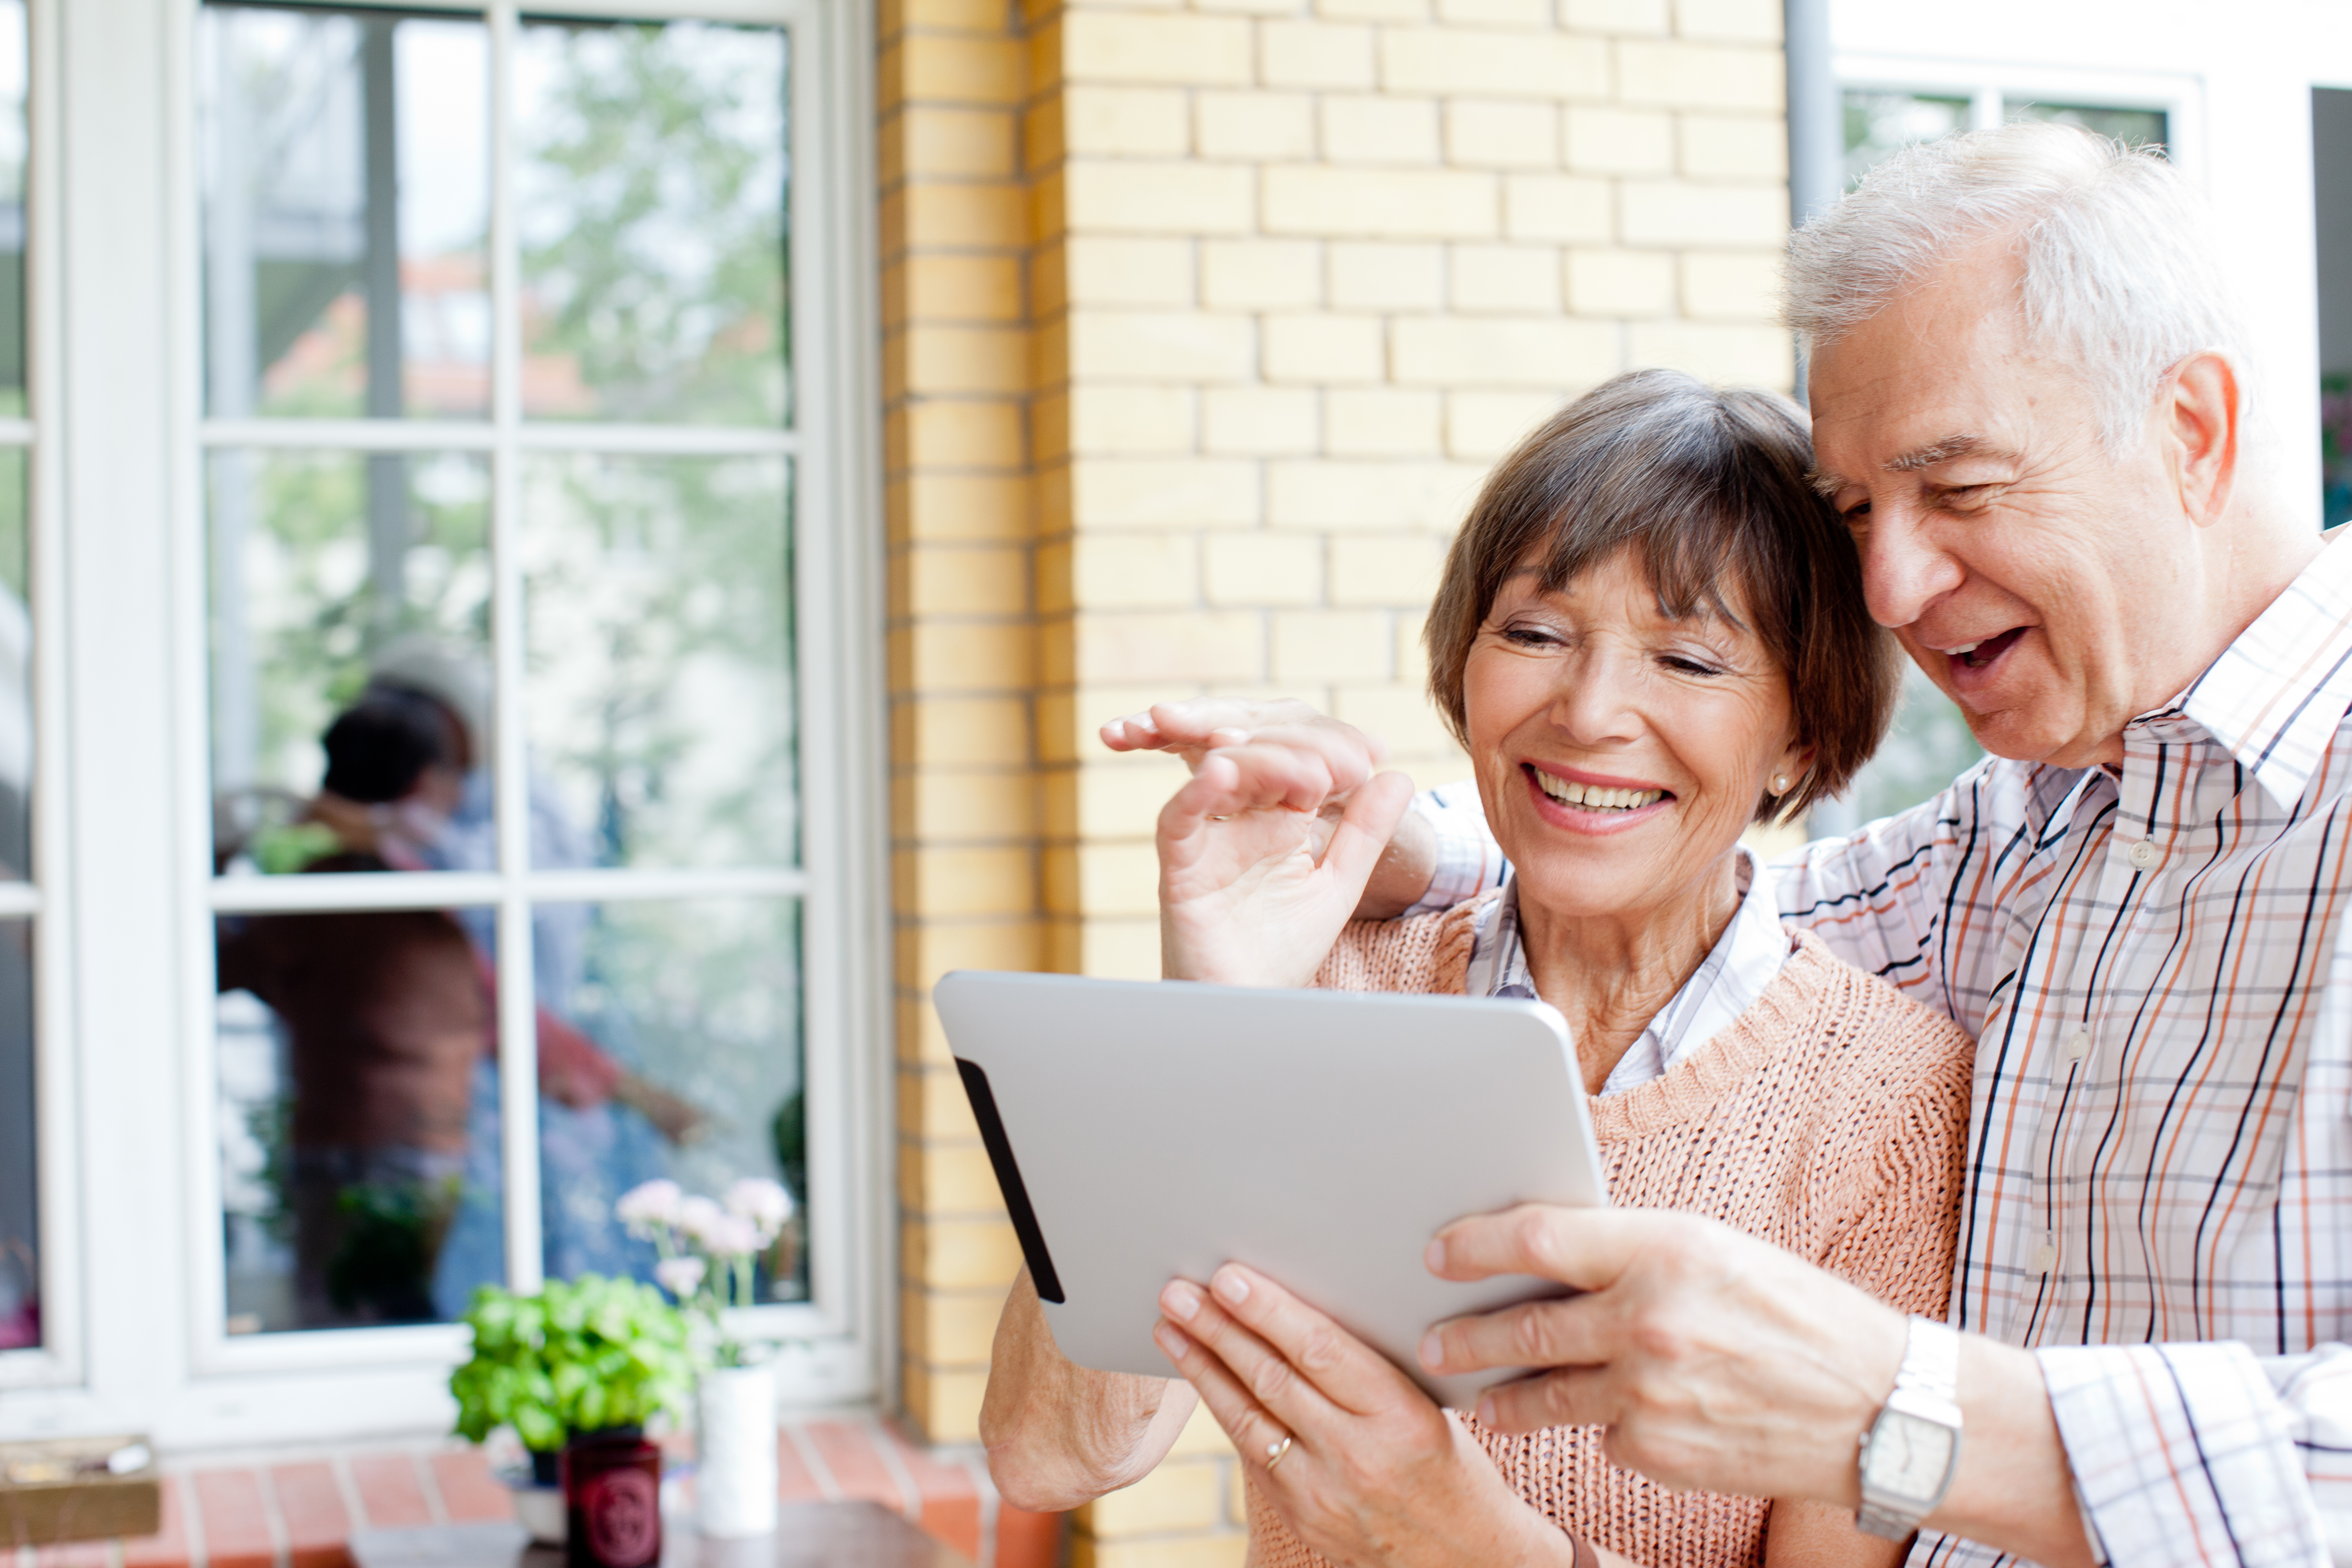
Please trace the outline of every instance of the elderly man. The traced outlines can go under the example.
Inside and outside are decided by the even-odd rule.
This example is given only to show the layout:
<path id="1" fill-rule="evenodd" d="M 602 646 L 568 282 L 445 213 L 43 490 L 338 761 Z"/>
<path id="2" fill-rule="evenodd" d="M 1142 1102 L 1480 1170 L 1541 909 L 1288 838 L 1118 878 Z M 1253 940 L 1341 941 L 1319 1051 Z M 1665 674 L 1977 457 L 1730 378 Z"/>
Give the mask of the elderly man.
<path id="1" fill-rule="evenodd" d="M 1818 482 L 1854 531 L 1874 615 L 1962 710 L 1991 756 L 1928 804 L 1778 867 L 1782 914 L 1978 1036 L 1968 1197 L 1947 1330 L 1916 1323 L 1785 1255 L 1686 1215 L 1535 1210 L 1462 1221 L 1432 1244 L 1431 1268 L 1454 1278 L 1530 1271 L 1591 1293 L 1445 1326 L 1423 1351 L 1445 1371 L 1534 1363 L 1559 1369 L 1490 1394 L 1479 1414 L 1507 1428 L 1606 1422 L 1614 1457 L 1670 1484 L 1856 1506 L 1865 1529 L 1919 1532 L 1915 1563 L 2352 1563 L 2352 550 L 2325 547 L 2281 500 L 2252 418 L 2242 335 L 2195 196 L 2168 163 L 2054 126 L 2016 126 L 1907 151 L 1790 242 L 1788 320 L 1809 349 Z M 1114 745 L 1227 748 L 1254 786 L 1298 802 L 1360 784 L 1375 760 L 1360 736 L 1299 712 L 1204 701 L 1108 726 Z M 1493 846 L 1442 798 L 1406 820 L 1369 901 L 1451 903 L 1495 871 Z"/>

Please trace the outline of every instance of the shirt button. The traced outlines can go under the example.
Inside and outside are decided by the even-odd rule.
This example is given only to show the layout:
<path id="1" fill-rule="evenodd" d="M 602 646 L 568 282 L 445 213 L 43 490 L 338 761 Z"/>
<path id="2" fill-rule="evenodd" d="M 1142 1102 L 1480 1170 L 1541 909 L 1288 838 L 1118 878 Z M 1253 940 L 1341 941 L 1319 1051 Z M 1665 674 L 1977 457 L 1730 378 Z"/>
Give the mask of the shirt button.
<path id="1" fill-rule="evenodd" d="M 2154 865 L 2159 857 L 2159 850 L 2152 840 L 2143 840 L 2132 844 L 2127 852 L 2127 858 L 2135 868 L 2145 869 Z"/>
<path id="2" fill-rule="evenodd" d="M 2078 1029 L 2067 1038 L 2064 1048 L 2067 1060 L 2079 1062 L 2088 1054 L 2092 1042 L 2091 1034 L 2086 1030 Z"/>

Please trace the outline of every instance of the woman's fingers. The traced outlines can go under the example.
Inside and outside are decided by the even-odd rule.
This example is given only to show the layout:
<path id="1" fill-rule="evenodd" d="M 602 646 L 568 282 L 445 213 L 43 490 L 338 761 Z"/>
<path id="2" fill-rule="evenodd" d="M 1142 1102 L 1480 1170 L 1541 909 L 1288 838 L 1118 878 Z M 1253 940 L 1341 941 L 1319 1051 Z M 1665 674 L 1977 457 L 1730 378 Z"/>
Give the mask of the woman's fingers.
<path id="1" fill-rule="evenodd" d="M 1329 1318 L 1268 1278 L 1242 1265 L 1227 1263 L 1212 1275 L 1210 1290 L 1217 1305 L 1333 1404 L 1355 1415 L 1374 1415 L 1404 1399 L 1421 1399 L 1420 1392 L 1387 1361 Z"/>
<path id="2" fill-rule="evenodd" d="M 1200 752 L 1254 742 L 1276 744 L 1321 756 L 1344 790 L 1360 784 L 1387 755 L 1385 744 L 1353 726 L 1333 720 L 1304 702 L 1287 700 L 1267 702 L 1234 699 L 1202 699 L 1162 704 L 1110 721 L 1099 731 L 1106 745 L 1114 751 L 1167 751 L 1196 758 Z"/>
<path id="3" fill-rule="evenodd" d="M 1320 1435 L 1332 1431 L 1346 1413 L 1307 1372 L 1295 1365 L 1230 1313 L 1223 1299 L 1181 1279 L 1163 1289 L 1160 1303 L 1163 1311 L 1193 1342 L 1224 1365 L 1254 1400 L 1291 1432 Z"/>
<path id="4" fill-rule="evenodd" d="M 1304 1435 L 1286 1426 L 1253 1398 L 1232 1370 L 1176 1324 L 1163 1319 L 1154 1329 L 1155 1342 L 1192 1387 L 1245 1459 L 1263 1469 L 1278 1456 L 1294 1460 L 1297 1455 L 1281 1455 L 1283 1441 L 1303 1446 Z"/>
<path id="5" fill-rule="evenodd" d="M 1349 798 L 1339 825 L 1325 849 L 1322 865 L 1337 879 L 1361 889 L 1412 802 L 1412 780 L 1400 772 L 1379 773 Z"/>

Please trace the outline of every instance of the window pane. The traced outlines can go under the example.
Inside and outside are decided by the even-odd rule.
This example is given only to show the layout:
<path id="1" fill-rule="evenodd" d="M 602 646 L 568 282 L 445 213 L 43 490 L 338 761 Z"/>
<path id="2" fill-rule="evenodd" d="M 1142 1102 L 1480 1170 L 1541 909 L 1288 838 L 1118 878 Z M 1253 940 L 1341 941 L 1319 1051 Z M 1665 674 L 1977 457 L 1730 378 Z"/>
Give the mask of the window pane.
<path id="1" fill-rule="evenodd" d="M 26 919 L 0 921 L 0 1351 L 34 1347 L 41 1343 L 38 1207 L 32 973 L 32 922 Z"/>
<path id="2" fill-rule="evenodd" d="M 202 138 L 207 411 L 219 419 L 259 416 L 479 417 L 488 410 L 490 330 L 485 245 L 488 224 L 488 42 L 481 22 L 403 17 L 384 11 L 209 5 L 199 15 L 197 80 Z"/>
<path id="3" fill-rule="evenodd" d="M 2033 102 L 2012 98 L 2004 100 L 2003 111 L 2006 121 L 2052 121 L 2077 126 L 2131 145 L 2164 145 L 2168 140 L 2168 116 L 2163 110 Z"/>
<path id="4" fill-rule="evenodd" d="M 521 33 L 514 76 L 520 158 L 517 189 L 524 290 L 524 412 L 536 417 L 773 426 L 789 422 L 786 304 L 786 35 L 780 29 L 695 24 L 618 24 L 533 21 Z"/>
<path id="5" fill-rule="evenodd" d="M 26 453 L 21 448 L 0 448 L 0 881 L 29 880 L 31 862 L 29 806 L 33 764 L 32 627 L 29 608 L 28 475 Z"/>
<path id="6" fill-rule="evenodd" d="M 553 790 L 534 786 L 534 864 L 550 868 L 586 864 L 643 866 L 791 864 L 797 851 L 789 468 L 782 458 L 616 458 L 574 457 L 531 459 L 524 469 L 522 552 L 527 600 L 530 728 L 535 768 L 545 768 Z"/>
<path id="7" fill-rule="evenodd" d="M 1906 144 L 1934 140 L 1968 128 L 1970 104 L 1967 98 L 1850 89 L 1843 94 L 1846 187 L 1851 190 L 1874 164 Z"/>
<path id="8" fill-rule="evenodd" d="M 405 910 L 223 917 L 216 925 L 218 1097 L 227 1331 L 232 1334 L 452 1320 L 501 1257 L 493 971 L 488 911 Z M 357 855 L 320 861 L 320 871 L 366 870 Z"/>
<path id="9" fill-rule="evenodd" d="M 26 112 L 28 43 L 24 0 L 0 0 L 0 416 L 21 416 L 27 413 L 25 319 L 26 173 L 29 142 Z"/>
<path id="10" fill-rule="evenodd" d="M 652 1249 L 629 1238 L 611 1216 L 612 1201 L 640 1181 L 664 1175 L 714 1197 L 740 1177 L 773 1178 L 804 1199 L 798 908 L 794 903 L 745 899 L 542 906 L 534 934 L 560 920 L 568 929 L 552 956 L 537 965 L 551 1001 L 541 1019 L 541 1152 L 546 1273 L 565 1279 L 585 1271 L 651 1275 Z M 760 1268 L 759 1301 L 805 1299 L 804 1221 L 797 1215 Z"/>
<path id="11" fill-rule="evenodd" d="M 390 868 L 487 869 L 492 863 L 489 717 L 488 469 L 469 455 L 321 453 L 232 450 L 213 453 L 208 469 L 215 865 L 227 871 L 289 872 L 334 851 L 361 851 Z"/>
<path id="12" fill-rule="evenodd" d="M 1960 710 L 1917 668 L 1906 659 L 1902 691 L 1895 722 L 1880 749 L 1856 776 L 1845 799 L 1817 808 L 1812 826 L 1816 834 L 1840 832 L 1907 809 L 1934 796 L 1983 756 Z"/>

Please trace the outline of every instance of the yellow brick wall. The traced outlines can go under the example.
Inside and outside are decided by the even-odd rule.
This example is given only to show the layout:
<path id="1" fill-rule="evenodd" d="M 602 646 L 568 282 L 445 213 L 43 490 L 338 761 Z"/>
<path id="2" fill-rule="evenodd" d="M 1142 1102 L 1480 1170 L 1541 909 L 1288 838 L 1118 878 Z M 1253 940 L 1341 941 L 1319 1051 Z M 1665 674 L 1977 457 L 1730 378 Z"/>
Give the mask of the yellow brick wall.
<path id="1" fill-rule="evenodd" d="M 1420 622 L 1444 544 L 1487 465 L 1564 398 L 1626 367 L 1671 363 L 1720 380 L 1786 387 L 1791 362 L 1768 299 L 1787 216 L 1778 0 L 898 0 L 885 8 L 882 82 L 900 1052 L 905 1368 L 909 1415 L 942 1439 L 971 1434 L 997 1302 L 1018 1260 L 927 1003 L 929 981 L 957 964 L 1156 974 L 1150 820 L 1181 769 L 1102 752 L 1099 722 L 1158 697 L 1206 691 L 1300 695 L 1381 733 L 1423 784 L 1457 776 L 1460 763 L 1421 695 Z M 1103 1565 L 1238 1561 L 1234 1459 L 1197 1425 L 1180 1460 L 1081 1522 L 1076 1554 Z"/>
<path id="2" fill-rule="evenodd" d="M 887 0 L 880 18 L 879 103 L 894 903 L 897 917 L 898 1163 L 903 1400 L 914 1426 L 945 1441 L 974 1433 L 992 1330 L 1018 1256 L 927 995 L 932 980 L 956 967 L 1035 968 L 1043 958 L 1033 705 L 1039 654 L 1030 601 L 1034 500 L 1027 431 L 1034 331 L 1029 301 L 1030 190 L 1018 152 L 1028 72 L 1023 33 L 1005 5 L 969 0 Z"/>

